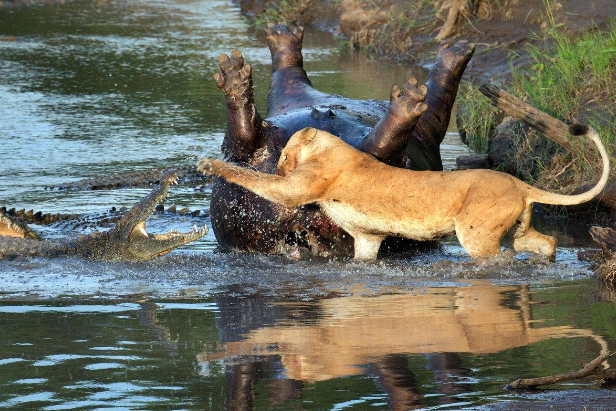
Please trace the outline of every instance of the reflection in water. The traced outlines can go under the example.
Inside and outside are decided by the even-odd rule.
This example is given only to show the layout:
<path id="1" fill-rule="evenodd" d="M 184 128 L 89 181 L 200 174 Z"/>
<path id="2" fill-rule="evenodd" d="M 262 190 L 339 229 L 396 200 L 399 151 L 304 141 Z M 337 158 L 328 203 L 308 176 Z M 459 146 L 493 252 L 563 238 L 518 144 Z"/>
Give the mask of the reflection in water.
<path id="1" fill-rule="evenodd" d="M 608 349 L 606 341 L 591 330 L 562 326 L 543 326 L 533 319 L 529 286 L 523 285 L 498 287 L 489 283 L 463 287 L 428 288 L 415 293 L 389 289 L 387 294 L 375 295 L 364 289 L 352 289 L 350 296 L 303 302 L 277 302 L 266 310 L 267 303 L 259 299 L 237 299 L 222 296 L 216 300 L 223 309 L 217 324 L 224 342 L 220 352 L 202 353 L 199 357 L 204 363 L 233 358 L 227 367 L 229 409 L 241 410 L 253 405 L 256 385 L 262 378 L 271 380 L 267 387 L 276 387 L 275 394 L 270 393 L 272 405 L 288 399 L 301 397 L 301 387 L 337 378 L 366 374 L 371 376 L 387 396 L 390 407 L 397 410 L 414 408 L 425 402 L 422 386 L 408 360 L 408 355 L 427 354 L 425 367 L 431 371 L 435 392 L 442 396 L 437 402 L 445 404 L 457 401 L 456 396 L 476 390 L 469 382 L 474 379 L 471 370 L 461 365 L 460 353 L 487 355 L 534 344 L 548 339 L 585 337 L 599 344 L 594 349 L 604 351 Z"/>
<path id="2" fill-rule="evenodd" d="M 155 410 L 200 409 L 338 409 L 348 407 L 403 410 L 431 406 L 458 407 L 511 397 L 503 385 L 517 377 L 551 374 L 577 368 L 581 359 L 592 358 L 613 344 L 616 333 L 616 314 L 611 303 L 592 302 L 597 289 L 589 282 L 532 289 L 527 285 L 501 285 L 479 282 L 431 288 L 419 283 L 405 287 L 378 286 L 361 280 L 343 290 L 331 283 L 312 284 L 312 292 L 271 294 L 231 285 L 208 297 L 191 300 L 157 300 L 140 293 L 122 302 L 74 299 L 33 303 L 5 301 L 0 308 L 0 409 L 97 409 L 109 406 Z"/>

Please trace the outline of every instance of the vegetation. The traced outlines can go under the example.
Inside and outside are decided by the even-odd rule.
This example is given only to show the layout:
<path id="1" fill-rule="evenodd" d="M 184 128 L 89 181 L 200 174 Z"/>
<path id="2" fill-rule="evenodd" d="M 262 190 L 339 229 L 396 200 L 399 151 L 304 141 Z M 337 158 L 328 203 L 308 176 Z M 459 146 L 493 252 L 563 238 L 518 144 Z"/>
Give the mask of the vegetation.
<path id="1" fill-rule="evenodd" d="M 263 28 L 270 23 L 277 23 L 282 22 L 286 24 L 303 24 L 303 16 L 312 5 L 312 0 L 282 0 L 280 1 L 273 1 L 268 4 L 264 11 L 256 16 L 254 20 L 255 25 L 259 28 Z"/>
<path id="2" fill-rule="evenodd" d="M 408 59 L 413 37 L 419 35 L 433 35 L 438 31 L 438 36 L 446 37 L 456 32 L 463 23 L 471 17 L 488 18 L 492 15 L 493 10 L 508 5 L 510 0 L 457 0 L 453 2 L 449 0 L 418 0 L 412 1 L 366 0 L 367 10 L 375 11 L 374 15 L 357 31 L 349 39 L 341 39 L 341 44 L 374 53 Z M 321 1 L 318 5 L 316 0 L 268 0 L 264 11 L 255 16 L 254 23 L 259 28 L 265 27 L 268 23 L 304 24 L 310 20 L 311 10 L 322 8 L 324 4 L 330 5 L 332 10 L 339 10 L 341 0 Z M 451 8 L 455 8 L 461 18 L 457 18 L 452 22 L 448 12 Z M 384 17 L 380 10 L 389 10 Z"/>
<path id="3" fill-rule="evenodd" d="M 458 100 L 461 110 L 458 114 L 462 121 L 464 130 L 460 130 L 465 134 L 465 142 L 470 149 L 478 153 L 486 153 L 489 147 L 489 137 L 493 135 L 495 129 L 502 117 L 498 109 L 479 91 L 479 87 L 475 86 L 471 83 L 462 83 L 460 89 Z"/>
<path id="4" fill-rule="evenodd" d="M 616 76 L 616 20 L 605 30 L 594 30 L 572 40 L 555 22 L 548 3 L 546 7 L 547 26 L 542 38 L 547 47 L 529 46 L 527 50 L 533 62 L 529 70 L 512 68 L 512 81 L 508 88 L 510 92 L 524 99 L 534 106 L 560 119 L 570 122 L 576 121 L 589 124 L 597 130 L 611 155 L 614 165 L 614 146 L 616 142 L 616 87 L 614 83 Z M 539 165 L 532 174 L 524 177 L 533 180 L 540 186 L 567 192 L 582 183 L 594 181 L 600 172 L 600 162 L 597 157 L 590 165 L 577 155 L 557 150 L 553 143 L 531 131 L 522 139 L 528 143 L 521 145 L 516 156 L 519 160 L 533 158 Z M 494 110 L 473 86 L 467 85 L 461 89 L 461 99 L 465 107 L 461 114 L 464 127 L 469 136 L 469 146 L 479 152 L 486 152 L 490 138 L 499 118 Z M 582 146 L 580 152 L 588 152 Z"/>
<path id="5" fill-rule="evenodd" d="M 434 0 L 418 0 L 413 2 L 405 2 L 399 9 L 395 8 L 390 9 L 383 24 L 377 24 L 362 28 L 349 40 L 351 44 L 368 52 L 384 55 L 410 57 L 409 53 L 411 48 L 413 36 L 430 32 L 438 26 L 438 21 L 436 17 Z M 374 7 L 379 8 L 378 4 L 374 3 Z"/>

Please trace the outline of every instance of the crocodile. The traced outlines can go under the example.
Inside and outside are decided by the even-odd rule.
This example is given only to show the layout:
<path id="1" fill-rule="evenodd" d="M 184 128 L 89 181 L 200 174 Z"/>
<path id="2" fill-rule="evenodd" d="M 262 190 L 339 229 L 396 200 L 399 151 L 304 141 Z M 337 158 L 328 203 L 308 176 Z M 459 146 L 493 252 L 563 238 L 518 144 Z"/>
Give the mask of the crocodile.
<path id="1" fill-rule="evenodd" d="M 12 219 L 13 224 L 25 223 L 48 227 L 56 232 L 71 230 L 83 230 L 103 228 L 110 228 L 122 218 L 128 210 L 126 206 L 118 207 L 111 207 L 108 211 L 79 214 L 71 213 L 46 213 L 39 211 L 12 208 L 8 209 L 4 206 L 0 208 L 0 214 Z M 158 204 L 155 209 L 154 214 L 171 218 L 180 216 L 184 216 L 195 219 L 202 219 L 209 216 L 209 211 L 197 209 L 192 210 L 187 207 L 180 208 L 176 205 L 166 208 L 162 204 Z"/>
<path id="2" fill-rule="evenodd" d="M 44 256 L 48 257 L 65 256 L 80 256 L 88 259 L 116 261 L 124 260 L 131 261 L 145 261 L 164 255 L 178 247 L 203 237 L 209 231 L 205 225 L 201 230 L 196 227 L 191 231 L 186 233 L 172 232 L 161 234 L 149 234 L 146 230 L 146 221 L 156 209 L 157 204 L 167 197 L 171 185 L 177 184 L 178 177 L 176 173 L 168 172 L 151 192 L 122 216 L 109 231 L 102 232 L 98 231 L 75 238 L 41 239 L 22 221 L 4 211 L 0 210 L 0 250 L 0 259 L 12 259 L 21 257 Z"/>
<path id="3" fill-rule="evenodd" d="M 204 182 L 209 182 L 209 177 L 199 173 L 194 165 L 184 165 L 170 168 L 157 168 L 120 172 L 107 175 L 67 182 L 52 186 L 44 187 L 48 190 L 66 190 L 70 191 L 101 190 L 117 189 L 131 187 L 148 187 L 154 185 L 159 184 L 167 173 L 172 172 L 177 174 L 179 183 Z"/>

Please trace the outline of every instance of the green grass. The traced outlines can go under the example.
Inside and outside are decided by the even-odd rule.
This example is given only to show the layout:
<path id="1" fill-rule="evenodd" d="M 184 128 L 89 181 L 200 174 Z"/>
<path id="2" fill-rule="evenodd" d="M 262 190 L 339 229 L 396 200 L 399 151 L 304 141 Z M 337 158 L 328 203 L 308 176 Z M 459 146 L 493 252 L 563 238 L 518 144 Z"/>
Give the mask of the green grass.
<path id="1" fill-rule="evenodd" d="M 572 39 L 563 32 L 554 21 L 548 8 L 548 28 L 544 36 L 550 46 L 547 50 L 536 46 L 529 46 L 528 50 L 533 63 L 528 71 L 517 69 L 512 70 L 513 80 L 511 88 L 516 95 L 525 96 L 530 104 L 560 119 L 571 122 L 577 121 L 591 125 L 599 134 L 611 157 L 612 166 L 615 162 L 614 150 L 616 142 L 616 81 L 616 18 L 606 30 L 594 30 Z M 574 185 L 595 180 L 600 171 L 600 162 L 597 158 L 589 165 L 581 158 L 573 158 L 573 165 L 568 173 L 560 173 L 561 179 L 552 178 L 561 171 L 565 163 L 570 164 L 569 155 L 558 154 L 550 162 L 546 157 L 544 166 L 537 177 L 541 186 L 550 187 L 554 183 L 561 185 L 564 191 L 569 191 Z"/>
<path id="2" fill-rule="evenodd" d="M 310 0 L 283 0 L 279 1 L 273 1 L 269 3 L 265 10 L 254 18 L 255 27 L 264 28 L 269 23 L 275 23 L 282 22 L 286 24 L 296 24 L 301 23 L 301 16 L 307 7 L 309 7 Z"/>
<path id="3" fill-rule="evenodd" d="M 464 108 L 458 114 L 462 120 L 466 137 L 466 143 L 472 151 L 483 154 L 487 152 L 490 140 L 498 123 L 502 118 L 498 110 L 479 90 L 479 88 L 469 83 L 463 83 L 460 88 L 458 102 Z"/>
<path id="4" fill-rule="evenodd" d="M 360 38 L 351 40 L 355 45 L 363 48 L 368 52 L 384 55 L 401 57 L 399 56 L 409 57 L 409 53 L 412 43 L 412 36 L 419 34 L 426 33 L 434 29 L 439 24 L 434 13 L 434 0 L 418 0 L 410 2 L 406 2 L 401 10 L 390 11 L 387 16 L 387 22 L 379 26 L 366 35 L 360 32 L 356 34 Z"/>
<path id="5" fill-rule="evenodd" d="M 586 33 L 574 41 L 554 27 L 548 30 L 547 37 L 554 45 L 546 51 L 534 45 L 527 48 L 534 63 L 527 72 L 523 70 L 513 70 L 513 89 L 524 93 L 539 108 L 552 114 L 567 118 L 578 112 L 590 95 L 614 102 L 616 95 L 616 87 L 613 83 L 615 79 L 616 69 L 616 19 L 607 32 L 595 31 Z"/>

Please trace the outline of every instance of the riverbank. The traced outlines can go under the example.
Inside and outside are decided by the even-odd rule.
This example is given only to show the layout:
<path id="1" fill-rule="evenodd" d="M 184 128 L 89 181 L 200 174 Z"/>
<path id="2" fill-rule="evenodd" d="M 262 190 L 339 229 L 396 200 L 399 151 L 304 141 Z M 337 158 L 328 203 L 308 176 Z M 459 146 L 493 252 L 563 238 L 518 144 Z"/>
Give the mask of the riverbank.
<path id="1" fill-rule="evenodd" d="M 526 67 L 531 61 L 527 51 L 528 45 L 538 45 L 552 22 L 572 36 L 596 28 L 606 28 L 616 16 L 616 3 L 610 0 L 573 0 L 550 3 L 552 17 L 546 14 L 546 4 L 541 0 L 509 0 L 494 2 L 483 0 L 469 0 L 465 10 L 459 18 L 450 36 L 439 38 L 448 20 L 450 2 L 430 0 L 420 0 L 413 2 L 401 0 L 384 0 L 365 2 L 358 0 L 235 0 L 244 14 L 261 27 L 270 22 L 284 21 L 289 24 L 312 25 L 339 35 L 342 45 L 400 61 L 423 65 L 430 64 L 441 42 L 466 40 L 477 44 L 477 50 L 466 72 L 466 79 L 507 79 L 510 75 L 510 67 Z"/>

